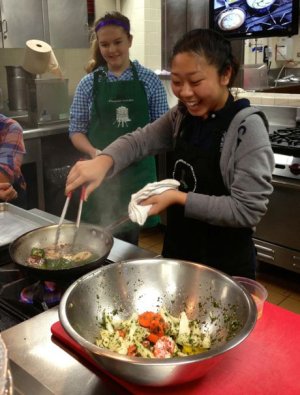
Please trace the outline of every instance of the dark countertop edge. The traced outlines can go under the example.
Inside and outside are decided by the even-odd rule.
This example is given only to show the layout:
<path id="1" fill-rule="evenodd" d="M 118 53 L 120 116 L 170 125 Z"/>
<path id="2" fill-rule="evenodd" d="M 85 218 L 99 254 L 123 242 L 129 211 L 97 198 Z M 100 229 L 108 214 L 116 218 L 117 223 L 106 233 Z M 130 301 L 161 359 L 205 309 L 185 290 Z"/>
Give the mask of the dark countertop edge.
<path id="1" fill-rule="evenodd" d="M 271 86 L 260 89 L 258 90 L 257 88 L 256 92 L 263 93 L 276 93 L 295 94 L 300 94 L 300 84 L 298 83 L 290 83 L 282 84 L 284 83 L 280 83 L 276 86 Z"/>

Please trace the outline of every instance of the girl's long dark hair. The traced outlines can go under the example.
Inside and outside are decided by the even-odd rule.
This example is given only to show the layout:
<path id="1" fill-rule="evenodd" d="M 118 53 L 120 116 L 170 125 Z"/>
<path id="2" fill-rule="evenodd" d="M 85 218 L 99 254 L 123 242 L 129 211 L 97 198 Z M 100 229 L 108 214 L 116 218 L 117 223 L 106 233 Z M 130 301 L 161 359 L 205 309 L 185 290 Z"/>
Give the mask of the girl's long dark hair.
<path id="1" fill-rule="evenodd" d="M 217 32 L 210 29 L 195 29 L 186 33 L 178 40 L 173 49 L 171 58 L 171 62 L 177 54 L 185 52 L 191 52 L 205 57 L 208 63 L 216 67 L 220 76 L 224 74 L 230 67 L 232 71 L 230 81 L 228 86 L 231 87 L 239 69 L 239 63 L 232 53 L 231 43 L 220 34 Z"/>

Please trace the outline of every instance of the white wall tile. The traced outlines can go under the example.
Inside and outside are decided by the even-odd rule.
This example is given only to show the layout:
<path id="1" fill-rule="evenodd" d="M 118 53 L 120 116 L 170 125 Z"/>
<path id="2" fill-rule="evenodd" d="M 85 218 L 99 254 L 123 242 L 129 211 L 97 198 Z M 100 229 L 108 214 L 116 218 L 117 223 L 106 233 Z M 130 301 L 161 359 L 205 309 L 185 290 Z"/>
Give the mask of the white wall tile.
<path id="1" fill-rule="evenodd" d="M 160 10 L 161 8 L 161 0 L 150 0 L 148 4 L 147 2 L 147 6 L 149 3 L 149 8 L 156 8 L 154 9 Z M 145 8 L 148 8 L 146 5 L 145 4 Z"/>
<path id="2" fill-rule="evenodd" d="M 115 0 L 94 0 L 95 4 L 95 15 L 96 19 L 97 19 L 103 16 L 105 13 L 110 12 L 116 10 L 116 4 Z"/>
<path id="3" fill-rule="evenodd" d="M 134 36 L 133 44 L 130 53 L 132 58 L 139 60 L 144 66 L 153 69 L 161 69 L 161 1 L 150 0 L 152 1 L 144 0 L 122 0 L 121 5 L 121 12 L 131 19 L 132 32 Z M 151 46 L 151 53 L 149 49 Z"/>
<path id="4" fill-rule="evenodd" d="M 145 19 L 148 20 L 158 20 L 160 18 L 161 14 L 161 13 L 160 9 L 151 8 L 147 9 L 146 7 L 145 12 Z"/>
<path id="5" fill-rule="evenodd" d="M 152 0 L 144 0 L 144 5 L 145 9 L 153 7 L 152 6 Z"/>

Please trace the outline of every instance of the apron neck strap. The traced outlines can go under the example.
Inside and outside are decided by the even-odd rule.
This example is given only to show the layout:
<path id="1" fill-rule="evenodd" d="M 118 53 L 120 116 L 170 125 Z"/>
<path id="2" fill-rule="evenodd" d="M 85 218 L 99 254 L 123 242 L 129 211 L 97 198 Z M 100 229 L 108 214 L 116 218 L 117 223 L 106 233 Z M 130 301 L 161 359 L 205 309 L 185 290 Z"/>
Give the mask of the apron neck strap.
<path id="1" fill-rule="evenodd" d="M 108 77 L 108 70 L 107 66 L 104 66 L 103 68 L 95 72 L 95 77 L 97 78 L 93 79 L 97 81 L 102 80 L 107 81 Z M 136 67 L 132 61 L 130 61 L 130 65 L 134 80 L 139 80 L 139 79 Z"/>
<path id="2" fill-rule="evenodd" d="M 134 79 L 136 80 L 140 79 L 138 77 L 138 74 L 135 66 L 133 62 L 130 61 L 131 68 L 133 76 Z"/>

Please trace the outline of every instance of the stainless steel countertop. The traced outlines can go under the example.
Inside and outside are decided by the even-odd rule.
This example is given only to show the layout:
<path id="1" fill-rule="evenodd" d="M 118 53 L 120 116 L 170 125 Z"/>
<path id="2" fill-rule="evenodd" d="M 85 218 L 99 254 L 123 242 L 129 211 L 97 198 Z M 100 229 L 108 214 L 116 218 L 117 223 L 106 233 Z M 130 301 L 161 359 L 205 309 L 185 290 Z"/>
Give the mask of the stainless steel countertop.
<path id="1" fill-rule="evenodd" d="M 52 135 L 64 133 L 68 133 L 69 122 L 61 122 L 63 123 L 58 122 L 60 123 L 55 123 L 41 126 L 33 127 L 27 127 L 22 125 L 23 127 L 23 134 L 24 140 L 35 138 L 40 138 Z"/>
<path id="2" fill-rule="evenodd" d="M 67 119 L 55 121 L 49 123 L 41 124 L 33 126 L 29 119 L 28 112 L 26 111 L 17 112 L 8 110 L 5 113 L 6 116 L 11 118 L 17 121 L 22 126 L 23 130 L 23 134 L 24 140 L 30 139 L 32 138 L 36 138 L 68 132 L 69 125 L 69 121 Z"/>
<path id="3" fill-rule="evenodd" d="M 60 344 L 52 337 L 50 329 L 52 324 L 58 321 L 58 308 L 55 307 L 2 332 L 2 337 L 8 349 L 11 370 L 13 378 L 14 390 L 14 395 L 47 395 L 51 394 L 60 395 L 96 395 L 129 394 L 125 389 L 105 376 L 101 377 L 95 374 L 77 359 L 76 355 Z M 139 258 L 154 258 L 157 254 L 114 238 L 114 245 L 108 258 L 114 261 Z M 57 217 L 34 208 L 32 212 L 56 223 L 58 219 Z"/>
<path id="4" fill-rule="evenodd" d="M 12 375 L 15 394 L 30 395 L 47 395 L 52 394 L 61 395 L 118 394 L 126 394 L 126 390 L 111 380 L 104 377 L 104 380 L 78 361 L 76 356 L 53 338 L 52 338 L 50 329 L 52 324 L 58 321 L 58 308 L 55 307 L 31 319 L 0 333 L 7 347 L 10 361 L 10 368 Z"/>

